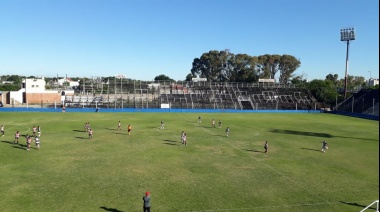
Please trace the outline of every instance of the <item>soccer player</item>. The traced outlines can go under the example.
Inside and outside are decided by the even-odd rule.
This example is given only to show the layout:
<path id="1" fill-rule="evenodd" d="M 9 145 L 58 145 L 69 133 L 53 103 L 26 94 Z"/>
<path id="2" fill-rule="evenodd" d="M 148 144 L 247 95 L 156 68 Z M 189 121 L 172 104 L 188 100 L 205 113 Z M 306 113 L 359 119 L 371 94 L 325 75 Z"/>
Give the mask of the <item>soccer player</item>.
<path id="1" fill-rule="evenodd" d="M 324 154 L 325 150 L 329 149 L 328 148 L 328 143 L 325 141 L 322 142 L 322 149 L 321 150 Z"/>
<path id="2" fill-rule="evenodd" d="M 222 122 L 223 121 L 219 120 L 218 127 L 221 128 L 222 126 Z"/>
<path id="3" fill-rule="evenodd" d="M 84 128 L 84 132 L 87 132 L 88 130 L 88 123 L 86 121 Z"/>
<path id="4" fill-rule="evenodd" d="M 18 130 L 15 134 L 15 139 L 14 144 L 16 144 L 17 143 L 18 145 L 20 136 L 20 134 Z"/>
<path id="5" fill-rule="evenodd" d="M 121 121 L 118 122 L 117 130 L 121 130 Z"/>
<path id="6" fill-rule="evenodd" d="M 37 137 L 35 139 L 36 146 L 39 151 L 40 148 L 40 139 L 41 138 Z"/>
<path id="7" fill-rule="evenodd" d="M 183 139 L 183 143 L 186 147 L 187 145 L 187 135 L 188 134 L 184 133 Z"/>
<path id="8" fill-rule="evenodd" d="M 182 131 L 181 136 L 181 147 L 184 143 L 184 137 L 185 133 L 186 132 Z"/>
<path id="9" fill-rule="evenodd" d="M 201 123 L 201 116 L 199 116 L 198 119 L 198 123 Z"/>
<path id="10" fill-rule="evenodd" d="M 150 200 L 151 202 L 150 192 L 147 191 L 145 194 L 146 195 L 142 198 L 143 200 L 143 212 L 150 212 L 151 204 Z"/>
<path id="11" fill-rule="evenodd" d="M 36 136 L 37 129 L 36 126 L 34 126 L 32 127 L 33 137 L 37 137 Z"/>
<path id="12" fill-rule="evenodd" d="M 89 132 L 88 130 L 89 135 L 89 139 L 92 139 L 93 135 L 93 130 L 89 128 Z"/>
<path id="13" fill-rule="evenodd" d="M 2 136 L 4 136 L 5 132 L 4 128 L 4 124 L 2 124 L 0 128 L 2 129 L 0 129 Z"/>
<path id="14" fill-rule="evenodd" d="M 213 118 L 212 123 L 212 128 L 215 128 L 215 120 Z"/>
<path id="15" fill-rule="evenodd" d="M 130 124 L 129 124 L 127 128 L 128 130 L 128 135 L 130 135 L 132 128 Z"/>
<path id="16" fill-rule="evenodd" d="M 30 147 L 32 140 L 31 136 L 28 135 L 26 136 L 27 150 L 30 150 Z"/>
<path id="17" fill-rule="evenodd" d="M 40 137 L 41 135 L 41 129 L 39 125 L 37 128 L 37 136 Z"/>
<path id="18" fill-rule="evenodd" d="M 226 136 L 229 137 L 229 134 L 230 130 L 228 126 L 226 129 Z"/>
<path id="19" fill-rule="evenodd" d="M 269 146 L 268 145 L 268 141 L 266 141 L 264 145 L 265 153 L 269 152 L 268 151 Z"/>
<path id="20" fill-rule="evenodd" d="M 161 129 L 164 129 L 164 123 L 161 119 Z"/>

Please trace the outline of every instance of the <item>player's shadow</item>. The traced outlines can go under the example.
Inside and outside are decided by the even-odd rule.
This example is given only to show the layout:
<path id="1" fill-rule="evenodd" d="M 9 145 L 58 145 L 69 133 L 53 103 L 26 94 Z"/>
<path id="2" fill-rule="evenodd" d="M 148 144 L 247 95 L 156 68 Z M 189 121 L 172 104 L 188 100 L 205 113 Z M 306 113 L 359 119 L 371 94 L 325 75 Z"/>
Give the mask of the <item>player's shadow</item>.
<path id="1" fill-rule="evenodd" d="M 100 208 L 106 211 L 115 212 L 124 212 L 122 211 L 114 208 L 110 208 L 104 206 L 100 207 Z"/>
<path id="2" fill-rule="evenodd" d="M 115 132 L 115 134 L 128 135 L 127 131 L 126 133 L 119 132 Z"/>
<path id="3" fill-rule="evenodd" d="M 74 138 L 81 139 L 88 139 L 88 137 L 81 137 L 77 136 Z"/>
<path id="4" fill-rule="evenodd" d="M 168 145 L 173 145 L 171 146 L 176 145 L 178 144 L 170 143 L 162 143 Z"/>
<path id="5" fill-rule="evenodd" d="M 113 131 L 118 130 L 114 128 L 105 128 L 108 130 L 112 130 Z"/>
<path id="6" fill-rule="evenodd" d="M 14 143 L 10 141 L 6 141 L 4 140 L 0 142 L 11 144 L 15 144 Z"/>
<path id="7" fill-rule="evenodd" d="M 264 153 L 264 151 L 260 151 L 252 149 L 244 149 L 245 151 L 254 152 L 260 153 Z"/>
<path id="8" fill-rule="evenodd" d="M 297 135 L 309 136 L 318 137 L 330 138 L 334 137 L 330 134 L 325 133 L 309 132 L 302 131 L 288 130 L 278 129 L 275 129 L 268 131 L 274 133 L 292 134 Z"/>
<path id="9" fill-rule="evenodd" d="M 5 140 L 1 141 L 1 142 L 10 144 L 12 148 L 21 149 L 25 149 L 23 148 L 27 146 L 19 143 L 17 144 L 16 142 L 16 144 L 12 142 L 8 141 L 3 141 Z"/>
<path id="10" fill-rule="evenodd" d="M 166 140 L 162 140 L 165 142 L 162 144 L 171 145 L 178 145 L 174 143 L 176 143 L 176 141 L 172 140 L 164 139 Z"/>
<path id="11" fill-rule="evenodd" d="M 304 148 L 299 148 L 305 150 L 315 151 L 319 152 L 321 150 L 316 149 Z"/>
<path id="12" fill-rule="evenodd" d="M 73 130 L 71 131 L 78 132 L 85 132 L 82 130 Z"/>
<path id="13" fill-rule="evenodd" d="M 341 203 L 353 206 L 355 206 L 363 208 L 368 207 L 366 205 L 362 205 L 357 203 L 353 203 L 349 202 L 339 201 Z M 369 209 L 376 210 L 376 208 L 372 207 L 367 208 Z"/>
<path id="14" fill-rule="evenodd" d="M 364 140 L 377 141 L 378 141 L 377 139 L 361 138 L 355 137 L 339 136 L 333 135 L 326 133 L 311 132 L 303 131 L 288 130 L 280 129 L 273 129 L 268 132 L 276 133 L 291 134 L 295 135 L 310 136 L 314 137 L 331 138 L 335 137 L 344 138 L 348 138 Z"/>

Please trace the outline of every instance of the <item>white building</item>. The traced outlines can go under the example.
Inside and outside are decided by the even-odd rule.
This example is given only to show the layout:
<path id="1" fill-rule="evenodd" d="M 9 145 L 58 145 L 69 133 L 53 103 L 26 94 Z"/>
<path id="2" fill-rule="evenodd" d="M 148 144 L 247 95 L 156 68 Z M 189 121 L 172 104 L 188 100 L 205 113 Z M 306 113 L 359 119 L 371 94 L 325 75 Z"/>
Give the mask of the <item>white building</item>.
<path id="1" fill-rule="evenodd" d="M 375 79 L 371 78 L 367 81 L 368 86 L 375 86 L 379 84 L 379 79 Z"/>
<path id="2" fill-rule="evenodd" d="M 59 86 L 63 86 L 64 83 L 68 83 L 69 88 L 70 87 L 79 86 L 79 84 L 80 80 L 76 81 L 74 81 L 70 78 L 61 78 L 63 79 L 58 79 L 58 84 Z"/>
<path id="3" fill-rule="evenodd" d="M 25 92 L 30 93 L 37 93 L 44 92 L 45 90 L 46 83 L 44 77 L 38 79 L 36 78 L 24 79 L 22 82 L 22 86 L 25 90 Z"/>

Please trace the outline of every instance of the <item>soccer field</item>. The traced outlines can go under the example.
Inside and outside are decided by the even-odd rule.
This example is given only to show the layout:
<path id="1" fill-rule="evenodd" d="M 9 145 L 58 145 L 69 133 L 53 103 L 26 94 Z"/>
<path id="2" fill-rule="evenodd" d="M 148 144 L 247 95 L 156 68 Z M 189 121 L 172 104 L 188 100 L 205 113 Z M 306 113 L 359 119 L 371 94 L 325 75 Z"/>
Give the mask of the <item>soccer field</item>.
<path id="1" fill-rule="evenodd" d="M 147 190 L 152 193 L 152 211 L 168 212 L 175 211 L 197 211 L 201 212 L 232 211 L 359 211 L 379 198 L 379 122 L 331 114 L 247 113 L 76 113 L 0 112 L 0 125 L 5 123 L 5 135 L 0 138 L 0 201 L 1 211 L 122 211 L 127 212 L 142 211 L 142 197 Z M 30 151 L 25 150 L 26 139 L 21 136 L 20 145 L 13 144 L 15 131 L 20 131 L 21 135 L 32 134 L 32 126 L 41 126 L 41 150 L 36 150 L 34 142 Z M 92 140 L 84 130 L 85 122 L 89 122 L 94 134 Z M 181 131 L 187 133 L 187 146 L 181 146 Z M 320 152 L 324 139 L 330 148 L 324 153 Z M 263 147 L 266 140 L 269 144 L 269 150 L 266 154 Z M 131 135 L 126 131 L 129 123 L 132 127 Z M 229 138 L 225 132 L 226 126 L 230 128 Z M 161 119 L 165 124 L 165 129 L 160 129 Z M 216 123 L 216 128 L 211 127 L 212 118 Z M 121 130 L 117 130 L 118 121 L 121 121 Z M 202 116 L 202 123 L 198 123 L 198 116 Z M 218 128 L 218 121 L 222 120 L 222 127 Z"/>

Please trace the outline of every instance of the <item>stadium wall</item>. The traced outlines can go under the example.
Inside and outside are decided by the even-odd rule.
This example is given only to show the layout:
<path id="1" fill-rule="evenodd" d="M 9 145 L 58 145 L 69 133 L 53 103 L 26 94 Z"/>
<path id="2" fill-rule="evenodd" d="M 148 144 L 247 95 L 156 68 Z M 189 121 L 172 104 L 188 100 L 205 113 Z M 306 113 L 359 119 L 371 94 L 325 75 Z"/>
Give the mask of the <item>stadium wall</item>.
<path id="1" fill-rule="evenodd" d="M 158 109 L 124 108 L 118 109 L 104 108 L 100 108 L 98 112 L 156 112 L 164 112 L 169 113 L 167 112 L 178 113 L 321 113 L 321 110 L 237 110 L 229 109 L 231 110 L 205 109 Z M 8 108 L 0 108 L 0 112 L 62 112 L 62 108 L 32 108 L 18 107 L 12 108 L 6 107 Z M 66 108 L 66 112 L 96 112 L 96 108 Z"/>
<path id="2" fill-rule="evenodd" d="M 379 121 L 379 116 L 372 115 L 360 113 L 356 113 L 341 111 L 332 111 L 328 113 L 330 113 L 340 115 L 342 115 L 354 117 L 366 119 L 375 120 Z"/>

